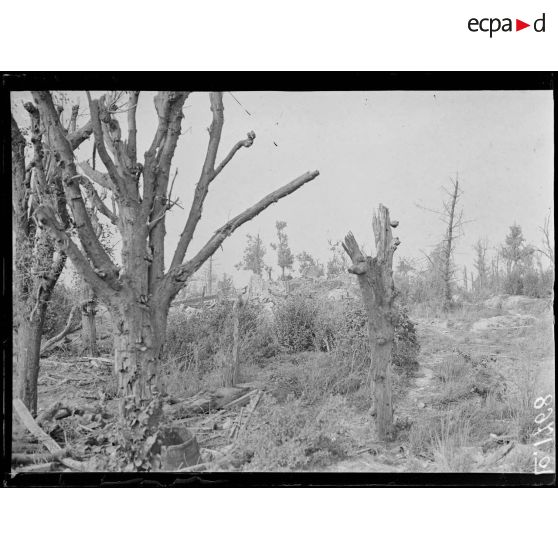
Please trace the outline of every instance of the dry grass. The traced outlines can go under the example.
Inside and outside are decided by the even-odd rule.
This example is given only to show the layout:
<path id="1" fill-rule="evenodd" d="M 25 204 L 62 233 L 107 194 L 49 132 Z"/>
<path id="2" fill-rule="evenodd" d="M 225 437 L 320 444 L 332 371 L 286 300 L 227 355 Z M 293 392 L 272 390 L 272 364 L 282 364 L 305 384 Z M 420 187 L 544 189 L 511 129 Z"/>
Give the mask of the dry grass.
<path id="1" fill-rule="evenodd" d="M 536 398 L 554 391 L 552 371 L 554 358 L 553 324 L 551 315 L 538 314 L 534 327 L 519 329 L 462 333 L 464 320 L 470 325 L 479 319 L 489 317 L 500 311 L 476 306 L 467 306 L 454 312 L 440 325 L 426 323 L 421 332 L 422 358 L 434 361 L 433 367 L 435 382 L 428 388 L 428 408 L 415 417 L 408 435 L 410 466 L 422 470 L 417 460 L 427 460 L 433 470 L 454 472 L 473 471 L 533 472 L 533 460 L 536 425 L 535 420 L 541 411 L 534 408 Z M 500 461 L 498 452 L 506 447 L 501 440 L 509 440 L 512 448 Z M 543 449 L 548 454 L 554 454 L 554 442 Z M 463 352 L 456 347 L 462 338 L 465 342 Z M 468 355 L 465 351 L 466 347 L 474 352 Z M 436 327 L 444 328 L 439 334 Z M 454 345 L 450 353 L 450 341 Z"/>

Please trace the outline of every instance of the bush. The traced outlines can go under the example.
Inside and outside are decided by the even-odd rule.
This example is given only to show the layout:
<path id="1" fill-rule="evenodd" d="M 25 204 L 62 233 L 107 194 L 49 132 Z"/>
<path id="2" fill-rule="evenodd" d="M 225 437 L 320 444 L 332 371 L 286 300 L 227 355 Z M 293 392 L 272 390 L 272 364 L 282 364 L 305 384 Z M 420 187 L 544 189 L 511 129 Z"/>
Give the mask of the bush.
<path id="1" fill-rule="evenodd" d="M 546 298 L 552 295 L 554 284 L 554 274 L 552 270 L 545 270 L 539 273 L 533 269 L 528 269 L 522 272 L 515 272 L 511 273 L 505 278 L 503 287 L 504 293 L 512 295 L 522 295 L 540 298 Z"/>
<path id="2" fill-rule="evenodd" d="M 554 274 L 551 270 L 547 270 L 540 274 L 533 271 L 526 274 L 523 279 L 523 295 L 539 298 L 546 298 L 551 296 L 553 292 L 554 280 Z"/>
<path id="3" fill-rule="evenodd" d="M 275 329 L 279 343 L 291 353 L 313 350 L 330 351 L 334 349 L 344 362 L 350 362 L 350 371 L 357 369 L 370 369 L 370 350 L 367 315 L 360 300 L 352 299 L 339 301 L 317 300 L 313 297 L 299 293 L 288 298 L 275 311 Z M 394 310 L 395 334 L 392 358 L 392 363 L 401 370 L 412 371 L 418 367 L 417 357 L 420 349 L 414 324 L 410 319 L 406 307 L 402 305 L 395 305 Z"/>
<path id="4" fill-rule="evenodd" d="M 288 352 L 293 353 L 316 349 L 316 344 L 317 334 L 319 327 L 319 320 L 320 309 L 315 299 L 302 293 L 296 293 L 282 302 L 275 308 L 274 315 L 274 326 L 276 335 L 280 345 L 285 348 Z"/>
<path id="5" fill-rule="evenodd" d="M 173 363 L 172 368 L 182 373 L 191 370 L 199 377 L 221 368 L 228 359 L 232 351 L 232 311 L 233 303 L 229 301 L 222 301 L 211 307 L 190 315 L 177 311 L 170 314 L 167 326 L 167 337 L 165 352 L 167 362 Z M 241 307 L 239 319 L 240 341 L 240 362 L 261 364 L 264 360 L 275 355 L 280 349 L 272 328 L 258 304 L 251 302 Z"/>
<path id="6" fill-rule="evenodd" d="M 345 301 L 336 330 L 335 341 L 336 348 L 345 361 L 351 362 L 351 368 L 360 368 L 368 371 L 370 367 L 370 350 L 367 315 L 362 305 L 358 300 Z M 394 305 L 395 334 L 392 352 L 392 364 L 402 371 L 411 372 L 418 368 L 418 356 L 420 349 L 420 345 L 418 341 L 414 324 L 410 319 L 406 307 L 402 305 Z"/>

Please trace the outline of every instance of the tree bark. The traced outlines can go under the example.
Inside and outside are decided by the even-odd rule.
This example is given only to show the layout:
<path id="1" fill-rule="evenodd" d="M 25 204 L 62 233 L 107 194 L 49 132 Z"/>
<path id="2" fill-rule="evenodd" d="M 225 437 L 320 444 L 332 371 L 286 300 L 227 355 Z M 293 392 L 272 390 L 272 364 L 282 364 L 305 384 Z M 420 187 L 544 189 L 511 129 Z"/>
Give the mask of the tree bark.
<path id="1" fill-rule="evenodd" d="M 393 416 L 391 370 L 391 357 L 394 338 L 394 325 L 393 304 L 396 294 L 393 282 L 392 262 L 394 252 L 400 242 L 398 238 L 392 239 L 391 227 L 398 226 L 398 221 L 390 221 L 389 210 L 380 204 L 377 212 L 373 217 L 373 226 L 377 254 L 374 258 L 363 255 L 353 235 L 349 232 L 344 241 L 343 247 L 351 259 L 353 265 L 349 268 L 349 272 L 357 275 L 362 296 L 368 319 L 371 359 L 371 368 L 373 399 L 376 418 L 378 435 L 381 440 L 387 441 L 393 438 Z"/>
<path id="2" fill-rule="evenodd" d="M 459 181 L 457 176 L 453 184 L 454 188 L 451 193 L 449 206 L 445 204 L 445 208 L 448 220 L 446 225 L 448 226 L 445 241 L 443 277 L 444 285 L 444 289 L 443 294 L 444 300 L 443 304 L 444 310 L 448 311 L 452 305 L 452 261 L 453 245 L 455 238 L 455 232 L 460 223 L 460 218 L 456 219 L 456 206 L 459 195 Z"/>
<path id="3" fill-rule="evenodd" d="M 18 396 L 29 410 L 33 416 L 36 416 L 38 400 L 37 395 L 37 387 L 40 363 L 41 341 L 46 311 L 46 305 L 40 305 L 43 307 L 38 308 L 31 320 L 24 318 L 20 320 L 17 332 L 17 350 L 16 373 L 18 382 L 18 386 L 17 390 Z"/>
<path id="4" fill-rule="evenodd" d="M 42 141 L 43 133 L 38 109 L 31 103 L 26 103 L 25 107 L 29 114 L 31 123 L 32 164 L 27 165 L 25 158 L 25 141 L 13 116 L 11 120 L 12 182 L 13 206 L 13 224 L 15 231 L 15 262 L 13 278 L 14 288 L 14 323 L 17 332 L 16 365 L 17 388 L 21 398 L 33 414 L 37 411 L 37 385 L 42 333 L 48 301 L 65 264 L 66 256 L 63 249 L 56 245 L 36 220 L 31 218 L 39 199 L 58 209 L 60 220 L 57 224 L 62 228 L 69 226 L 68 215 L 61 191 L 60 174 L 54 161 L 49 152 L 45 152 Z M 77 147 L 88 135 L 84 133 L 79 137 L 73 137 L 73 148 Z"/>
<path id="5" fill-rule="evenodd" d="M 129 305 L 118 312 L 113 312 L 111 317 L 114 325 L 114 353 L 115 371 L 118 381 L 119 392 L 124 400 L 132 400 L 135 405 L 141 407 L 143 402 L 152 400 L 155 396 L 164 393 L 164 383 L 162 378 L 157 374 L 166 335 L 166 314 L 153 313 L 147 309 Z"/>
<path id="6" fill-rule="evenodd" d="M 82 331 L 81 336 L 82 354 L 87 354 L 94 357 L 99 355 L 97 344 L 96 319 L 95 317 L 97 312 L 97 300 L 91 288 L 84 282 L 83 283 L 81 308 L 82 320 Z"/>

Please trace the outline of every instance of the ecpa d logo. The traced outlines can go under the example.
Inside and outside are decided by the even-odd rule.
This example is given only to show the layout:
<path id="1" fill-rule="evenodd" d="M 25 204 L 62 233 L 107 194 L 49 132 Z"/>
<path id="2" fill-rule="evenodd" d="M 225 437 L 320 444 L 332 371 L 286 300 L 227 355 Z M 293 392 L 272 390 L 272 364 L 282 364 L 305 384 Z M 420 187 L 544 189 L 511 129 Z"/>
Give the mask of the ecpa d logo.
<path id="1" fill-rule="evenodd" d="M 484 18 L 480 19 L 476 18 L 471 18 L 468 22 L 468 29 L 472 32 L 488 32 L 491 39 L 493 34 L 499 32 L 507 32 L 520 31 L 529 27 L 532 25 L 516 18 L 515 21 L 515 29 L 512 22 L 512 18 Z M 533 22 L 532 27 L 535 32 L 545 32 L 545 13 Z"/>

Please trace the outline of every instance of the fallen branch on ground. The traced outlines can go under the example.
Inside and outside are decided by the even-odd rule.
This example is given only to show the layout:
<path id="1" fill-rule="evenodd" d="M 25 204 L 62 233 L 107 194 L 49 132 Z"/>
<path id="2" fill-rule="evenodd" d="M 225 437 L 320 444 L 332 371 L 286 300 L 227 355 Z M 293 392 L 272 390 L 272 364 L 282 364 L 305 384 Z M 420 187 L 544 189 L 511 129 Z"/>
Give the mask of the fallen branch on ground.
<path id="1" fill-rule="evenodd" d="M 67 467 L 79 471 L 87 471 L 87 464 L 67 457 L 58 457 L 63 450 L 56 441 L 46 434 L 36 422 L 25 405 L 21 400 L 17 398 L 13 400 L 13 406 L 21 422 L 34 437 L 46 447 L 53 456 L 60 462 Z"/>
<path id="2" fill-rule="evenodd" d="M 243 425 L 241 421 L 242 416 L 239 420 L 239 424 L 236 431 L 232 437 L 238 438 L 241 432 L 246 429 L 252 415 L 260 400 L 262 395 L 262 391 L 259 391 L 252 400 L 247 410 L 247 417 Z"/>
<path id="3" fill-rule="evenodd" d="M 229 409 L 237 407 L 249 402 L 253 394 L 254 395 L 257 391 L 258 390 L 254 390 L 234 400 L 227 404 L 222 408 L 226 409 Z"/>
<path id="4" fill-rule="evenodd" d="M 30 454 L 26 453 L 16 453 L 12 454 L 11 459 L 12 465 L 22 465 L 43 464 L 52 460 L 53 456 L 52 454 L 47 452 L 41 453 L 34 453 Z M 60 457 L 66 457 L 67 452 L 63 450 L 63 454 L 60 454 Z"/>
<path id="5" fill-rule="evenodd" d="M 75 362 L 69 362 L 56 360 L 49 358 L 42 357 L 41 360 L 42 363 L 54 364 L 60 366 L 70 366 L 75 365 Z"/>
<path id="6" fill-rule="evenodd" d="M 225 410 L 249 402 L 246 392 L 248 388 L 230 387 L 222 387 L 207 392 L 203 392 L 181 403 L 171 407 L 170 412 L 178 418 L 185 418 L 196 414 L 209 413 L 214 410 L 222 409 Z"/>
<path id="7" fill-rule="evenodd" d="M 56 402 L 52 404 L 38 415 L 36 421 L 38 425 L 42 425 L 42 424 L 51 420 L 62 407 L 62 403 L 60 401 L 56 401 Z"/>
<path id="8" fill-rule="evenodd" d="M 33 464 L 17 468 L 17 473 L 35 472 L 43 472 L 52 471 L 57 462 L 51 461 L 49 462 Z"/>
<path id="9" fill-rule="evenodd" d="M 79 309 L 79 305 L 74 305 L 71 310 L 67 322 L 65 326 L 61 332 L 45 342 L 42 346 L 40 350 L 41 355 L 58 343 L 58 342 L 63 340 L 68 334 L 73 333 L 79 329 L 81 329 L 81 323 L 72 326 L 73 319 L 75 314 Z"/>
<path id="10" fill-rule="evenodd" d="M 255 394 L 259 390 L 253 390 L 235 400 L 232 401 L 226 405 L 217 413 L 211 415 L 199 423 L 199 426 L 203 425 L 209 422 L 213 421 L 227 412 L 232 408 L 246 403 L 250 400 L 251 396 Z"/>
<path id="11" fill-rule="evenodd" d="M 81 362 L 86 361 L 94 361 L 99 362 L 112 366 L 115 362 L 111 359 L 102 357 L 84 357 L 86 356 L 76 359 Z"/>

